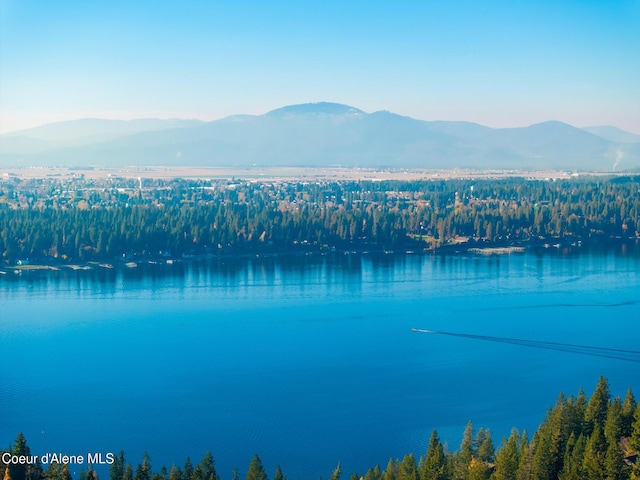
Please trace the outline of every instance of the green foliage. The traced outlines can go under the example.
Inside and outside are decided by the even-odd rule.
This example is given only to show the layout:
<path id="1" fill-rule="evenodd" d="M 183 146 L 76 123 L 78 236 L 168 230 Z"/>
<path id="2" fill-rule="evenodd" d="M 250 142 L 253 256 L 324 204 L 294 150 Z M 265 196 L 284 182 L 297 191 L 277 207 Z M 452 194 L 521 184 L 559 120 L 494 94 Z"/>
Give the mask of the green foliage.
<path id="1" fill-rule="evenodd" d="M 599 381 L 593 394 L 589 401 L 585 414 L 585 419 L 587 423 L 587 433 L 589 434 L 598 427 L 603 430 L 607 416 L 607 412 L 610 398 L 608 383 L 604 377 L 600 377 Z"/>
<path id="2" fill-rule="evenodd" d="M 142 461 L 136 468 L 134 480 L 151 480 L 151 471 L 150 458 L 147 452 L 144 452 Z"/>
<path id="3" fill-rule="evenodd" d="M 267 480 L 267 476 L 264 468 L 260 459 L 256 453 L 252 459 L 249 465 L 248 471 L 246 476 L 246 480 Z"/>
<path id="4" fill-rule="evenodd" d="M 16 437 L 11 453 L 14 455 L 19 456 L 23 455 L 27 456 L 31 454 L 30 448 L 28 446 L 24 436 L 21 431 Z M 12 480 L 27 480 L 27 473 L 29 469 L 29 465 L 13 464 L 9 464 L 9 473 Z"/>
<path id="5" fill-rule="evenodd" d="M 283 474 L 280 465 L 277 465 L 273 480 L 286 480 L 286 478 Z"/>
<path id="6" fill-rule="evenodd" d="M 339 480 L 342 472 L 341 469 L 341 465 L 339 461 L 336 467 L 332 473 L 329 478 L 329 480 Z"/>
<path id="7" fill-rule="evenodd" d="M 383 476 L 383 474 L 381 471 L 380 466 L 378 463 L 374 468 L 370 468 L 366 473 L 364 477 L 363 476 L 364 480 L 382 480 Z"/>
<path id="8" fill-rule="evenodd" d="M 396 467 L 393 458 L 390 458 L 383 476 L 384 480 L 396 480 Z"/>
<path id="9" fill-rule="evenodd" d="M 607 444 L 601 427 L 596 425 L 591 435 L 586 444 L 583 463 L 584 480 L 600 480 L 604 479 L 606 475 L 605 468 L 605 457 L 607 448 Z"/>
<path id="10" fill-rule="evenodd" d="M 109 469 L 110 480 L 123 480 L 125 471 L 125 464 L 124 451 L 120 451 L 119 455 L 115 457 L 114 462 Z"/>
<path id="11" fill-rule="evenodd" d="M 632 392 L 631 388 L 629 388 L 626 393 L 624 401 L 622 405 L 623 431 L 623 435 L 627 437 L 631 436 L 634 417 L 634 412 L 636 408 L 637 404 L 634 396 Z"/>
<path id="12" fill-rule="evenodd" d="M 616 480 L 640 480 L 640 470 L 624 463 L 624 449 L 637 450 L 640 437 L 640 407 L 628 391 L 623 404 L 618 397 L 609 402 L 608 382 L 602 377 L 588 402 L 582 392 L 568 399 L 561 394 L 540 425 L 530 443 L 525 431 L 521 436 L 515 428 L 507 439 L 503 439 L 501 447 L 495 452 L 489 431 L 480 428 L 474 438 L 473 425 L 469 422 L 466 426 L 459 450 L 451 454 L 442 444 L 436 431 L 432 432 L 426 454 L 417 466 L 413 453 L 405 455 L 400 462 L 390 458 L 384 473 L 378 465 L 367 470 L 363 480 Z M 173 465 L 169 471 L 163 466 L 156 472 L 152 471 L 149 455 L 145 453 L 141 462 L 134 468 L 125 461 L 124 451 L 119 453 L 109 471 L 110 480 L 220 480 L 216 472 L 213 457 L 209 451 L 195 468 L 188 457 L 182 470 Z M 25 473 L 25 480 L 72 480 L 67 466 L 52 463 L 46 472 L 38 465 L 28 467 Z M 267 480 L 267 475 L 259 457 L 255 455 L 249 465 L 246 480 Z M 15 454 L 29 454 L 29 447 L 21 433 L 10 450 Z M 630 440 L 625 434 L 625 417 L 632 406 L 634 417 Z M 97 480 L 96 472 L 90 469 L 81 472 L 79 480 Z M 338 464 L 328 479 L 339 480 L 342 475 L 341 463 Z M 0 466 L 4 480 L 13 480 L 11 469 Z M 274 480 L 286 480 L 279 465 L 275 470 Z M 235 468 L 230 479 L 239 480 L 238 472 Z M 353 473 L 352 480 L 360 477 Z"/>
<path id="13" fill-rule="evenodd" d="M 425 461 L 420 475 L 422 480 L 445 480 L 448 478 L 447 463 L 443 447 L 438 437 L 436 429 L 434 430 L 431 435 Z"/>
<path id="14" fill-rule="evenodd" d="M 0 182 L 8 200 L 0 203 L 0 256 L 12 260 L 23 258 L 51 258 L 81 261 L 122 258 L 122 254 L 151 257 L 167 251 L 173 256 L 205 254 L 230 254 L 318 249 L 427 248 L 442 247 L 463 237 L 480 244 L 511 244 L 521 242 L 548 242 L 619 238 L 634 239 L 640 234 L 640 199 L 636 194 L 640 185 L 637 180 L 620 183 L 612 179 L 590 178 L 550 182 L 516 179 L 397 182 L 351 182 L 285 183 L 217 182 L 198 180 L 150 180 L 151 185 L 142 192 L 127 180 L 105 180 L 103 185 L 87 184 L 78 189 L 92 191 L 80 199 L 69 193 L 68 188 L 51 179 L 40 183 Z"/>
<path id="15" fill-rule="evenodd" d="M 518 449 L 520 441 L 520 437 L 518 431 L 513 429 L 507 441 L 503 441 L 503 446 L 499 450 L 495 460 L 495 467 L 494 478 L 497 480 L 511 480 L 516 478 L 519 462 L 519 454 Z"/>
<path id="16" fill-rule="evenodd" d="M 636 453 L 640 454 L 640 402 L 638 402 L 634 414 L 634 421 L 632 425 L 632 430 L 629 445 L 632 450 Z"/>
<path id="17" fill-rule="evenodd" d="M 406 455 L 397 467 L 396 480 L 419 480 L 418 470 L 415 459 L 414 455 L 411 453 Z"/>

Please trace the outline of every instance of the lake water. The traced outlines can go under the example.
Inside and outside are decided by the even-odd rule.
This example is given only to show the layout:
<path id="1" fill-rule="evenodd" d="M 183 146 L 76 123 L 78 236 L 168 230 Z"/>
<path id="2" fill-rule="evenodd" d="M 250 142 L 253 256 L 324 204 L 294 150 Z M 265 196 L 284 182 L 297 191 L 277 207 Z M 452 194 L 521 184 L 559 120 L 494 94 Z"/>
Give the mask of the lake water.
<path id="1" fill-rule="evenodd" d="M 9 445 L 22 430 L 34 454 L 57 452 L 79 454 L 125 450 L 127 459 L 136 465 L 147 450 L 153 467 L 182 465 L 188 455 L 196 464 L 209 449 L 224 480 L 236 465 L 242 477 L 254 452 L 259 454 L 271 478 L 278 462 L 289 480 L 327 477 L 340 460 L 346 476 L 411 452 L 424 454 L 432 428 L 456 450 L 467 421 L 491 430 L 496 446 L 512 427 L 533 431 L 561 391 L 575 394 L 582 386 L 590 396 L 600 375 L 608 377 L 613 395 L 623 395 L 629 385 L 640 395 L 640 363 L 474 339 L 412 332 L 413 327 L 449 332 L 640 350 L 640 257 L 612 252 L 571 255 L 527 253 L 496 257 L 452 256 L 343 256 L 260 260 L 128 270 L 0 277 L 0 444 Z"/>

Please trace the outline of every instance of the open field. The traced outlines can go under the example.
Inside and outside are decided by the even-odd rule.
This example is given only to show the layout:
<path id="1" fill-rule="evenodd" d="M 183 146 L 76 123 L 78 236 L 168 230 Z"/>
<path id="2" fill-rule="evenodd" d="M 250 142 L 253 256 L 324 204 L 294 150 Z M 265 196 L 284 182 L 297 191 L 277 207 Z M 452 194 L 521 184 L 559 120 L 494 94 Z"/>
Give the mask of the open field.
<path id="1" fill-rule="evenodd" d="M 555 179 L 568 178 L 577 174 L 563 171 L 485 170 L 456 169 L 446 170 L 350 168 L 334 167 L 330 168 L 274 167 L 263 168 L 201 167 L 175 166 L 109 168 L 109 167 L 76 168 L 62 167 L 39 167 L 9 168 L 0 166 L 0 174 L 4 177 L 30 178 L 65 177 L 72 178 L 82 176 L 86 178 L 105 178 L 110 177 L 133 178 L 174 178 L 178 177 L 187 178 L 228 179 L 239 178 L 253 180 L 416 180 L 467 178 L 487 179 L 491 178 L 522 177 L 542 179 L 557 178 Z M 604 172 L 599 175 L 613 175 Z M 598 175 L 589 171 L 588 175 Z"/>

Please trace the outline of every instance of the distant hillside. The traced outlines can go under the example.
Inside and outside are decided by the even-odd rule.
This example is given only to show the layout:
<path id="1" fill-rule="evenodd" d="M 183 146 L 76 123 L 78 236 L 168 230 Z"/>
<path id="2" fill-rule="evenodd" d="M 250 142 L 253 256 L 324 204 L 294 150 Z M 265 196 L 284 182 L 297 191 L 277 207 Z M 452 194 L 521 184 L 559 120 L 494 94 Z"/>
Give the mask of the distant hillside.
<path id="1" fill-rule="evenodd" d="M 613 142 L 620 143 L 640 143 L 640 136 L 620 129 L 612 126 L 593 126 L 583 128 L 583 130 L 596 135 Z"/>
<path id="2" fill-rule="evenodd" d="M 147 119 L 126 122 L 91 119 L 57 123 L 0 136 L 0 164 L 39 166 L 68 165 L 103 165 L 278 166 L 328 166 L 412 168 L 464 168 L 559 169 L 604 171 L 640 168 L 640 143 L 628 142 L 635 135 L 610 127 L 591 127 L 598 130 L 581 129 L 559 122 L 546 122 L 523 128 L 495 129 L 468 122 L 426 122 L 384 111 L 369 113 L 347 105 L 322 102 L 282 107 L 262 115 L 236 115 L 212 122 Z"/>

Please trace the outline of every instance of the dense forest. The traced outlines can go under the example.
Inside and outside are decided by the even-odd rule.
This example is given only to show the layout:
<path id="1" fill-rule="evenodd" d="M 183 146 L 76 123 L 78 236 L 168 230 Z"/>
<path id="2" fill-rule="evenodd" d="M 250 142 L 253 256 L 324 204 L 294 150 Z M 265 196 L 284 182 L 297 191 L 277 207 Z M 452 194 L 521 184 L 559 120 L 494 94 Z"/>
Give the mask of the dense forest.
<path id="1" fill-rule="evenodd" d="M 71 181 L 6 179 L 0 183 L 0 253 L 6 264 L 25 259 L 39 263 L 113 260 L 118 258 L 153 257 L 177 258 L 198 255 L 230 255 L 248 253 L 277 253 L 301 251 L 370 250 L 435 250 L 452 245 L 473 246 L 497 246 L 633 240 L 640 238 L 640 177 L 578 177 L 567 180 L 530 180 L 523 178 L 477 180 L 298 182 L 282 182 L 179 180 L 102 181 L 78 179 Z"/>
<path id="2" fill-rule="evenodd" d="M 629 389 L 624 398 L 611 398 L 607 380 L 601 377 L 593 394 L 588 399 L 582 390 L 575 396 L 560 395 L 532 437 L 515 429 L 496 449 L 489 430 L 479 428 L 475 434 L 472 423 L 467 424 L 459 449 L 453 452 L 440 440 L 436 430 L 431 434 L 425 454 L 418 457 L 411 452 L 400 459 L 390 458 L 385 466 L 376 465 L 361 473 L 342 472 L 340 462 L 335 469 L 328 471 L 330 480 L 343 478 L 372 480 L 640 480 L 640 406 Z M 229 476 L 217 474 L 213 456 L 209 453 L 195 466 L 188 457 L 182 467 L 174 465 L 153 471 L 147 453 L 135 467 L 126 461 L 124 452 L 119 452 L 110 467 L 109 480 L 201 480 L 240 479 L 240 472 L 235 468 Z M 9 462 L 0 464 L 0 474 L 6 480 L 71 480 L 68 464 L 52 463 L 46 469 L 38 462 L 30 465 Z M 32 455 L 23 435 L 19 434 L 13 446 L 3 451 L 2 459 Z M 259 457 L 255 455 L 248 465 L 245 480 L 265 480 L 269 477 Z M 97 480 L 97 475 L 90 465 L 80 473 L 78 480 Z M 273 474 L 273 480 L 286 479 L 279 465 Z"/>

